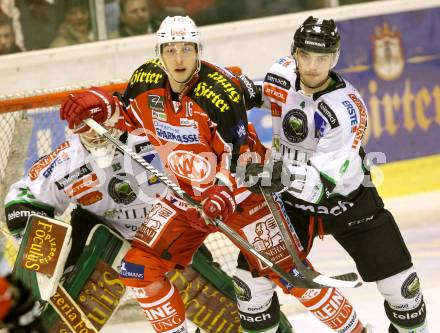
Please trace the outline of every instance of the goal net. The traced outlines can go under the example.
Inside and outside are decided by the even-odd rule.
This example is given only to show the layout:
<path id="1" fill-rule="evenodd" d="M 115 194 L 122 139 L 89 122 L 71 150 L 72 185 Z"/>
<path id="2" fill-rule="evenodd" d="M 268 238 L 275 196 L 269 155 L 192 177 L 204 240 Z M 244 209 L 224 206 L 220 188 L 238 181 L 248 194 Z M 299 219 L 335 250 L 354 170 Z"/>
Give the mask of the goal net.
<path id="1" fill-rule="evenodd" d="M 69 94 L 86 91 L 87 87 L 68 87 L 54 90 L 27 92 L 21 95 L 0 96 L 0 130 L 3 134 L 0 138 L 0 198 L 3 202 L 10 186 L 25 175 L 35 161 L 40 157 L 51 152 L 66 139 L 67 130 L 66 123 L 59 119 L 59 107 L 61 103 Z M 238 250 L 227 238 L 219 233 L 209 235 L 205 243 L 212 253 L 215 261 L 221 266 L 224 271 L 230 275 L 235 271 L 236 261 Z M 14 262 L 17 251 L 17 247 L 12 238 L 7 237 L 8 233 L 5 223 L 4 208 L 2 211 L 0 241 L 8 251 L 4 251 L 4 258 L 10 270 Z M 110 92 L 118 91 L 122 93 L 127 83 L 120 81 L 95 85 Z M 130 303 L 130 295 L 126 295 L 122 302 Z M 119 309 L 124 309 L 123 303 Z"/>

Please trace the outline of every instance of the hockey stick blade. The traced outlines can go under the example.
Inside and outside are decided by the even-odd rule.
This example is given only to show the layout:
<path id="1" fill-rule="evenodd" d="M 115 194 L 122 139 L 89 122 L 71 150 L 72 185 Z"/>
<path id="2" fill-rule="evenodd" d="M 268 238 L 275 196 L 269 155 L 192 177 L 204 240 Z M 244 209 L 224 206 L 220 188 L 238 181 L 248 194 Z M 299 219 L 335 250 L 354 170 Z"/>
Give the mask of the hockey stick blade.
<path id="1" fill-rule="evenodd" d="M 140 156 L 134 152 L 126 145 L 116 138 L 115 138 L 102 126 L 92 119 L 90 118 L 83 121 L 83 122 L 99 134 L 105 137 L 120 151 L 129 156 L 149 173 L 155 176 L 165 185 L 189 204 L 200 209 L 200 204 L 162 173 L 153 166 L 147 162 Z M 215 225 L 229 238 L 234 242 L 239 244 L 250 253 L 256 257 L 265 264 L 273 271 L 289 283 L 296 287 L 321 289 L 322 288 L 327 288 L 327 285 L 322 285 L 313 281 L 305 279 L 289 274 L 282 269 L 265 256 L 259 252 L 236 232 L 231 228 L 220 220 L 217 219 L 209 222 Z"/>
<path id="2" fill-rule="evenodd" d="M 281 232 L 282 238 L 283 238 L 287 249 L 294 263 L 296 268 L 299 272 L 306 280 L 310 280 L 318 284 L 329 287 L 344 288 L 350 288 L 359 287 L 362 283 L 360 282 L 356 273 L 348 273 L 332 277 L 326 276 L 307 267 L 299 257 L 291 238 L 290 233 L 285 225 L 271 193 L 262 187 L 259 187 L 271 212 Z"/>

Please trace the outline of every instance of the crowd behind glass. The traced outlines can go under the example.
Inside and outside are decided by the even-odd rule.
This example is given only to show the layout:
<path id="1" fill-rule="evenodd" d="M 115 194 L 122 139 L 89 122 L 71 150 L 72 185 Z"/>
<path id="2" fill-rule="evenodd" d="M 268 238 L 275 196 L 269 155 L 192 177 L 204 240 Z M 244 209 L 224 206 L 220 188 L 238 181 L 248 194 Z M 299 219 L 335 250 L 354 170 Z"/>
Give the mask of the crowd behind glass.
<path id="1" fill-rule="evenodd" d="M 155 32 L 163 18 L 169 15 L 190 15 L 199 26 L 296 12 L 301 11 L 364 2 L 369 0 L 0 0 L 0 55 L 26 51 L 57 47 L 108 39 L 126 37 Z"/>

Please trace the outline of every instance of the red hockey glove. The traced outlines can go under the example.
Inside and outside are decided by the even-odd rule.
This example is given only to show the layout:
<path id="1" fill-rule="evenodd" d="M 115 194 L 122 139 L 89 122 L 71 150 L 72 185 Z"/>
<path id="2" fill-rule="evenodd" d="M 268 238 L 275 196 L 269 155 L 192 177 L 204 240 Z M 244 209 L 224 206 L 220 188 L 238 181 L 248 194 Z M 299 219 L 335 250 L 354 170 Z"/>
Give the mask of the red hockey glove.
<path id="1" fill-rule="evenodd" d="M 91 89 L 83 93 L 71 94 L 63 103 L 60 109 L 60 118 L 63 120 L 67 120 L 69 129 L 73 129 L 77 133 L 85 132 L 89 128 L 82 123 L 83 119 L 92 118 L 97 122 L 101 124 L 111 118 L 115 110 L 115 102 L 112 96 L 106 91 L 97 87 L 92 87 Z"/>
<path id="2" fill-rule="evenodd" d="M 229 188 L 223 185 L 214 185 L 202 193 L 202 212 L 201 212 L 195 208 L 189 208 L 186 212 L 189 224 L 199 230 L 210 233 L 218 230 L 214 225 L 207 224 L 201 213 L 212 219 L 219 217 L 225 222 L 233 213 L 236 207 L 235 199 L 233 194 L 229 189 Z"/>
<path id="3" fill-rule="evenodd" d="M 227 186 L 221 185 L 214 185 L 206 190 L 202 195 L 202 204 L 203 212 L 210 218 L 214 218 L 219 217 L 225 222 L 233 213 L 235 211 L 236 205 L 234 196 Z"/>

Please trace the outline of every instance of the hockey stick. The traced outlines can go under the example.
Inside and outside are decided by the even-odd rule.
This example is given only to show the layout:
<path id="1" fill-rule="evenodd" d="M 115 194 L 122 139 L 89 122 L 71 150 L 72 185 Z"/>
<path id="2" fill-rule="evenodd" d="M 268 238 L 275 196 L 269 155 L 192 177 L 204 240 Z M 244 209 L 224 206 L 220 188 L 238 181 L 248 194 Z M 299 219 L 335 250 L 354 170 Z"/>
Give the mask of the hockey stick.
<path id="1" fill-rule="evenodd" d="M 347 288 L 359 287 L 362 283 L 358 281 L 358 277 L 356 273 L 348 273 L 332 277 L 326 276 L 307 267 L 299 257 L 296 251 L 289 232 L 286 227 L 274 200 L 272 193 L 263 187 L 259 187 L 271 212 L 280 230 L 288 251 L 296 268 L 305 279 L 310 280 L 319 284 L 338 288 L 349 287 Z"/>
<path id="2" fill-rule="evenodd" d="M 91 118 L 83 120 L 83 122 L 97 133 L 106 138 L 119 150 L 123 153 L 128 155 L 131 159 L 137 163 L 153 176 L 157 177 L 160 181 L 181 198 L 189 204 L 197 208 L 201 208 L 200 203 L 196 201 L 189 195 L 162 173 L 134 152 L 126 145 L 116 138 L 115 138 L 102 126 L 92 119 Z M 244 248 L 245 250 L 253 255 L 286 281 L 296 287 L 307 288 L 313 288 L 318 289 L 332 287 L 327 285 L 322 285 L 311 280 L 294 276 L 286 272 L 279 266 L 264 255 L 260 253 L 240 235 L 234 230 L 219 219 L 207 221 L 214 225 L 230 239 Z"/>

